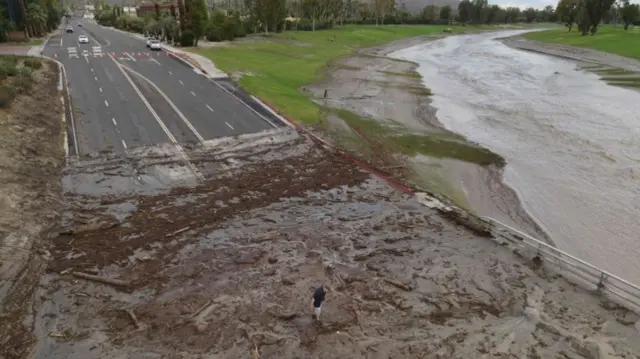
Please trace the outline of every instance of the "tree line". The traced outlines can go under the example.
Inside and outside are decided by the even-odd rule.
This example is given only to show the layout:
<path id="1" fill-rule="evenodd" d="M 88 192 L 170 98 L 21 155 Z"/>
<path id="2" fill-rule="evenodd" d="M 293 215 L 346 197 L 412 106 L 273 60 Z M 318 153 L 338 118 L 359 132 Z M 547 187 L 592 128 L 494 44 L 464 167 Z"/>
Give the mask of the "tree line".
<path id="1" fill-rule="evenodd" d="M 155 5 L 154 11 L 140 11 L 135 15 L 125 13 L 121 7 L 95 3 L 96 7 L 100 9 L 96 14 L 96 19 L 101 25 L 113 26 L 129 31 L 151 34 L 162 39 L 185 46 L 197 45 L 198 39 L 205 38 L 210 41 L 232 40 L 247 34 L 261 32 L 266 34 L 285 31 L 312 31 L 330 28 L 337 25 L 350 24 L 374 24 L 378 25 L 393 24 L 502 24 L 524 22 L 552 22 L 557 21 L 555 10 L 550 6 L 540 10 L 531 8 L 524 10 L 514 7 L 503 8 L 497 5 L 489 5 L 486 0 L 462 0 L 457 7 L 428 5 L 420 13 L 410 13 L 404 4 L 397 4 L 395 0 L 240 0 L 209 4 L 202 0 L 178 0 L 177 3 L 166 6 Z"/>
<path id="2" fill-rule="evenodd" d="M 64 12 L 62 5 L 55 0 L 0 0 L 0 42 L 4 42 L 8 41 L 8 34 L 12 31 L 18 30 L 23 32 L 27 40 L 31 37 L 40 37 L 55 29 L 60 25 Z"/>
<path id="3" fill-rule="evenodd" d="M 559 20 L 563 22 L 570 32 L 575 27 L 584 35 L 596 35 L 600 23 L 616 24 L 622 24 L 626 31 L 631 24 L 640 25 L 640 6 L 637 4 L 633 4 L 628 0 L 560 0 L 557 6 L 556 13 Z"/>

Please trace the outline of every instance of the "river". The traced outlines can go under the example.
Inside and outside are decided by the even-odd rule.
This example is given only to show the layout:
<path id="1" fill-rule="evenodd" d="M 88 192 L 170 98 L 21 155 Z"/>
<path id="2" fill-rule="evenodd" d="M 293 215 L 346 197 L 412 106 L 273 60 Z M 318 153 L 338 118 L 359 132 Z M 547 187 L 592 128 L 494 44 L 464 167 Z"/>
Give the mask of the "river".
<path id="1" fill-rule="evenodd" d="M 417 62 L 425 85 L 433 90 L 433 106 L 438 109 L 437 116 L 445 127 L 485 146 L 505 157 L 508 163 L 504 173 L 504 181 L 517 192 L 525 209 L 544 229 L 559 248 L 635 283 L 640 283 L 640 92 L 611 86 L 599 80 L 596 75 L 580 70 L 575 63 L 562 59 L 511 49 L 495 39 L 518 34 L 523 31 L 502 32 L 448 37 L 395 52 L 389 56 Z"/>

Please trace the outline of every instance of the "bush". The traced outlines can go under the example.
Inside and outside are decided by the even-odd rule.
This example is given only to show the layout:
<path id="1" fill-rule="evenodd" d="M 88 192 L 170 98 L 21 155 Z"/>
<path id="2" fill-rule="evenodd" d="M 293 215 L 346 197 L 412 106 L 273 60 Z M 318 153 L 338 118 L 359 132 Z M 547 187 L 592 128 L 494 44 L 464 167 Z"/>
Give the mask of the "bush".
<path id="1" fill-rule="evenodd" d="M 195 37 L 193 33 L 189 30 L 186 30 L 181 34 L 180 39 L 180 43 L 182 47 L 194 46 L 195 41 Z"/>
<path id="2" fill-rule="evenodd" d="M 0 78 L 16 76 L 18 72 L 18 71 L 17 67 L 15 63 L 2 61 L 1 63 L 0 61 Z"/>
<path id="3" fill-rule="evenodd" d="M 33 72 L 30 68 L 24 67 L 19 68 L 17 76 L 13 84 L 16 91 L 20 93 L 24 93 L 30 90 L 33 82 Z"/>
<path id="4" fill-rule="evenodd" d="M 29 68 L 37 70 L 38 69 L 42 68 L 42 64 L 40 60 L 36 58 L 28 58 L 23 61 L 23 65 Z"/>

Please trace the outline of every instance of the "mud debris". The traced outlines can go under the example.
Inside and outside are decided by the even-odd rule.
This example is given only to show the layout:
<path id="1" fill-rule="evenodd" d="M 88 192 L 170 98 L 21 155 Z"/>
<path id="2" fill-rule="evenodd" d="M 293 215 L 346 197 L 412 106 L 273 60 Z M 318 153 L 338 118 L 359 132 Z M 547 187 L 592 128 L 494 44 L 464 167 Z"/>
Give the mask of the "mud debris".
<path id="1" fill-rule="evenodd" d="M 69 205 L 63 216 L 72 224 L 76 217 L 119 218 L 119 226 L 53 238 L 49 247 L 52 257 L 38 290 L 39 352 L 54 358 L 164 357 L 277 358 L 472 358 L 506 356 L 579 357 L 592 348 L 622 355 L 640 354 L 640 346 L 632 339 L 633 315 L 600 306 L 600 300 L 549 272 L 544 265 L 535 271 L 498 242 L 479 236 L 447 215 L 445 208 L 424 206 L 419 199 L 403 194 L 335 155 L 311 145 L 288 152 L 282 144 L 261 150 L 264 157 L 258 162 L 247 162 L 235 168 L 207 174 L 207 180 L 196 186 L 168 188 L 160 193 L 125 191 L 121 196 L 81 195 L 68 191 Z M 70 281 L 64 270 L 81 271 L 96 276 L 131 281 L 130 292 L 90 281 Z M 319 283 L 328 289 L 320 323 L 312 318 L 311 295 Z M 85 333 L 52 346 L 43 339 L 48 333 L 68 328 L 72 333 Z M 288 154 L 271 157 L 269 151 Z"/>

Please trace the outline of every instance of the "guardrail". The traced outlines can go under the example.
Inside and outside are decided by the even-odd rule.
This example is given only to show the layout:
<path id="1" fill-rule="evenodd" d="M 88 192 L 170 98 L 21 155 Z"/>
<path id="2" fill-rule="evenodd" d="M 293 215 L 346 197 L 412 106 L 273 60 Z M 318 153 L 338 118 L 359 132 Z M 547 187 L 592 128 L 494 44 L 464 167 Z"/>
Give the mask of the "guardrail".
<path id="1" fill-rule="evenodd" d="M 568 280 L 574 279 L 594 289 L 596 293 L 603 295 L 610 295 L 610 299 L 620 303 L 629 309 L 638 312 L 640 311 L 640 287 L 595 266 L 512 227 L 490 217 L 481 217 L 482 220 L 491 226 L 491 232 L 496 235 L 495 230 L 506 232 L 514 238 L 508 238 L 503 235 L 501 237 L 528 250 L 534 250 L 539 258 L 556 265 L 563 271 Z"/>

